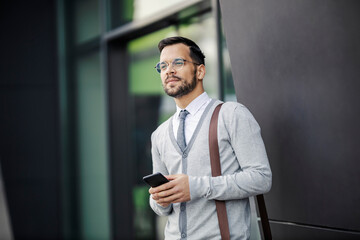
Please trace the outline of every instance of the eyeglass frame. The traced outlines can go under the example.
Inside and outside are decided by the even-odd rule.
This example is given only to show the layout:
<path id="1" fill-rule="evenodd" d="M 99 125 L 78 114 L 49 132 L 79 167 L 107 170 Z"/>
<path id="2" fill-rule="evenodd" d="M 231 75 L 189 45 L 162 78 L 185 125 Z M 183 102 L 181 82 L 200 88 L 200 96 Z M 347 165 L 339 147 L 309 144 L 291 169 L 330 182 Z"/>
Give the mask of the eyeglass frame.
<path id="1" fill-rule="evenodd" d="M 192 63 L 196 65 L 203 65 L 200 63 L 198 63 L 187 60 L 180 57 L 176 58 L 174 58 L 171 63 L 172 67 L 174 68 L 174 62 L 177 60 L 182 60 L 183 62 L 182 66 L 179 68 L 175 68 L 175 69 L 179 70 L 182 69 L 185 64 L 183 63 L 187 62 Z M 156 69 L 159 74 L 162 72 L 160 68 L 161 67 L 157 67 L 162 63 L 166 63 L 167 67 L 164 71 L 166 71 L 170 66 L 170 64 L 168 62 L 164 61 L 160 62 L 158 62 L 154 68 Z"/>

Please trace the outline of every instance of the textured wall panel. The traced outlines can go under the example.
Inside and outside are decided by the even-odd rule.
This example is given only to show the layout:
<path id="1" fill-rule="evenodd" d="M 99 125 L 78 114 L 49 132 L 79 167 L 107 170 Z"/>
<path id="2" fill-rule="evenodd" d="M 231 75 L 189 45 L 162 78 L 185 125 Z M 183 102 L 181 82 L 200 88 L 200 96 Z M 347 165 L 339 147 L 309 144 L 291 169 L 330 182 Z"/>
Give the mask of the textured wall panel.
<path id="1" fill-rule="evenodd" d="M 302 0 L 225 0 L 220 2 L 225 33 L 230 54 L 237 99 L 251 109 L 261 126 L 273 172 L 273 188 L 266 197 L 269 216 L 272 219 L 350 230 L 360 231 L 360 209 L 358 205 L 360 201 L 360 178 L 359 169 L 360 149 L 359 145 L 360 99 L 360 33 L 359 29 L 360 15 L 360 1 L 338 1 L 328 0 L 324 1 Z"/>

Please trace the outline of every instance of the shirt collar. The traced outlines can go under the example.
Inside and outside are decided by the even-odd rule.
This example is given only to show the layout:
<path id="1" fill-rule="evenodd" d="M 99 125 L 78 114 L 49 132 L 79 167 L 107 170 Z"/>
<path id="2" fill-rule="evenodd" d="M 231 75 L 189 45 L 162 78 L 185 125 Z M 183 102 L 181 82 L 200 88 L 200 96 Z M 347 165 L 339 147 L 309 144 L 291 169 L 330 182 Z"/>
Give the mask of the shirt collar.
<path id="1" fill-rule="evenodd" d="M 189 113 L 191 115 L 195 115 L 200 109 L 203 105 L 204 104 L 210 99 L 206 92 L 203 92 L 202 94 L 197 97 L 185 108 Z M 175 114 L 176 118 L 178 118 L 181 110 L 182 110 L 181 108 L 176 105 L 176 108 L 177 110 Z"/>

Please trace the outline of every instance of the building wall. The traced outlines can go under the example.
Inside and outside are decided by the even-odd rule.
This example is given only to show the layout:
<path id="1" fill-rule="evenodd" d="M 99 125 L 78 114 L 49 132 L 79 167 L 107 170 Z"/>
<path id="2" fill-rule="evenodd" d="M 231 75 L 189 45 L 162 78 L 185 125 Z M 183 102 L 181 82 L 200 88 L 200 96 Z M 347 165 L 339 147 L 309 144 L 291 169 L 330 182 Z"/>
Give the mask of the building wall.
<path id="1" fill-rule="evenodd" d="M 251 109 L 260 124 L 273 172 L 273 186 L 271 192 L 265 196 L 274 239 L 358 239 L 360 235 L 360 211 L 357 205 L 360 199 L 360 190 L 357 186 L 360 181 L 360 177 L 358 173 L 360 152 L 357 141 L 360 131 L 358 123 L 360 119 L 359 101 L 360 53 L 360 33 L 358 27 L 360 5 L 358 1 L 347 1 L 277 0 L 273 1 L 257 0 L 221 1 L 221 6 L 225 32 L 230 54 L 237 99 Z"/>
<path id="2" fill-rule="evenodd" d="M 42 0 L 35 1 L 2 1 L 0 11 L 0 25 L 1 31 L 0 46 L 0 159 L 3 173 L 3 177 L 13 232 L 16 239 L 60 239 L 60 198 L 59 171 L 60 167 L 58 89 L 56 54 L 57 50 L 56 29 L 56 1 Z"/>

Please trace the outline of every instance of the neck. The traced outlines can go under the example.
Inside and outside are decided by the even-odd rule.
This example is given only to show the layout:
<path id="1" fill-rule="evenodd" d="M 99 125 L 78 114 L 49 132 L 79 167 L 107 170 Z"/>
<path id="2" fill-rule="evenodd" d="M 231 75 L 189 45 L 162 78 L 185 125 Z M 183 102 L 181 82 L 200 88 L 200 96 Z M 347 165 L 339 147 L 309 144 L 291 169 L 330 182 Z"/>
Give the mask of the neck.
<path id="1" fill-rule="evenodd" d="M 182 109 L 184 109 L 196 98 L 201 95 L 204 91 L 205 90 L 201 87 L 202 88 L 196 88 L 191 92 L 190 93 L 179 98 L 174 98 L 176 105 Z"/>

